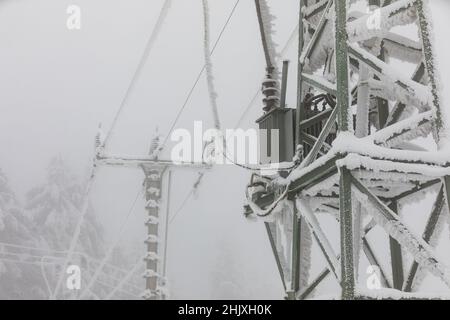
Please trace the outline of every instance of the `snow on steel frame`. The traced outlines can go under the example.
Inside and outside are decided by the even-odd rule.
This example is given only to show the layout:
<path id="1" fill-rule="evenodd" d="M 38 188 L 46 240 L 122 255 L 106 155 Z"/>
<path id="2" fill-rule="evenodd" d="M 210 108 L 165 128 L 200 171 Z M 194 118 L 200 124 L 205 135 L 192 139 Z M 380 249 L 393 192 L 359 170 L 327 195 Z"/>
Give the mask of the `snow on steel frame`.
<path id="1" fill-rule="evenodd" d="M 250 216 L 269 207 L 271 215 L 264 218 L 276 261 L 289 299 L 306 299 L 329 274 L 333 274 L 342 287 L 341 299 L 369 298 L 416 299 L 445 298 L 437 296 L 411 294 L 415 281 L 419 281 L 418 273 L 426 269 L 450 287 L 448 269 L 435 254 L 431 240 L 441 228 L 443 212 L 449 207 L 450 187 L 449 119 L 441 97 L 441 83 L 436 71 L 440 61 L 436 61 L 432 37 L 432 23 L 427 1 L 417 0 L 382 1 L 370 0 L 367 4 L 380 15 L 380 27 L 372 29 L 366 23 L 374 12 L 351 17 L 347 13 L 348 5 L 356 1 L 320 1 L 314 4 L 301 0 L 300 9 L 297 126 L 297 145 L 306 140 L 299 124 L 307 122 L 302 104 L 306 91 L 323 92 L 336 96 L 337 105 L 333 112 L 325 109 L 318 120 L 327 122 L 309 154 L 285 177 L 275 176 L 269 183 L 257 178 L 258 191 L 250 195 L 246 215 Z M 420 198 L 420 192 L 434 186 L 440 187 L 422 238 L 410 231 L 399 216 L 398 200 L 414 197 Z M 359 253 L 362 249 L 370 263 L 380 266 L 384 287 L 397 289 L 374 295 L 357 287 Z M 387 272 L 381 268 L 365 235 L 376 225 L 381 226 L 390 237 L 392 284 L 386 277 Z M 340 225 L 340 256 L 334 253 L 324 232 L 315 216 L 318 210 L 335 212 Z M 309 283 L 310 251 L 309 231 L 326 259 L 328 267 Z M 391 31 L 392 27 L 408 25 L 418 23 L 420 37 L 419 42 Z M 417 65 L 416 70 L 411 78 L 388 62 L 389 55 Z M 426 137 L 431 133 L 437 145 L 437 151 L 430 152 L 410 142 L 417 137 Z M 323 153 L 324 141 L 337 119 L 339 133 L 331 148 Z M 415 260 L 405 277 L 401 250 L 409 251 Z M 362 211 L 366 211 L 373 219 L 370 227 L 360 228 Z M 354 111 L 351 97 L 355 90 L 358 94 L 356 118 L 356 134 L 354 130 Z M 290 253 L 280 249 L 279 239 L 280 235 L 288 238 Z M 369 119 L 373 133 L 368 132 L 363 124 Z M 382 194 L 376 190 L 382 185 L 390 191 Z M 293 217 L 291 223 L 281 218 L 287 214 Z M 325 65 L 323 77 L 315 72 Z M 396 102 L 390 109 L 388 100 Z M 289 267 L 280 261 L 290 261 Z M 376 119 L 369 114 L 375 110 Z"/>

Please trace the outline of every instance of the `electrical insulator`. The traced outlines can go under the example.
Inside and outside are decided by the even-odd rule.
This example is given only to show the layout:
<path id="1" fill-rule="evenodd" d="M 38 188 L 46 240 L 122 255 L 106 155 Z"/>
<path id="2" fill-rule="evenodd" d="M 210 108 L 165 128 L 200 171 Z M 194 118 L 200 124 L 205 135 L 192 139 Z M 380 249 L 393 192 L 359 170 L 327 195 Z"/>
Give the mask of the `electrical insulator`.
<path id="1" fill-rule="evenodd" d="M 153 243 L 158 243 L 159 241 L 158 237 L 157 237 L 154 235 L 148 235 L 147 239 L 145 241 L 146 244 Z"/>
<path id="2" fill-rule="evenodd" d="M 149 252 L 144 258 L 145 261 L 152 261 L 159 260 L 159 256 L 155 253 L 153 252 Z"/>
<path id="3" fill-rule="evenodd" d="M 149 269 L 145 270 L 145 271 L 142 276 L 144 277 L 142 278 L 146 278 L 159 277 L 158 273 L 153 270 Z"/>
<path id="4" fill-rule="evenodd" d="M 262 85 L 262 92 L 264 96 L 265 96 L 263 100 L 264 106 L 263 111 L 268 112 L 275 108 L 279 108 L 280 98 L 280 92 L 277 80 L 273 78 L 273 76 L 272 72 L 268 72 L 266 76 L 266 79 L 263 80 Z"/>
<path id="5" fill-rule="evenodd" d="M 159 223 L 159 219 L 157 217 L 153 216 L 149 216 L 147 222 L 146 220 L 146 225 L 157 225 Z"/>
<path id="6" fill-rule="evenodd" d="M 155 208 L 159 208 L 159 205 L 157 201 L 152 199 L 148 200 L 148 201 L 146 205 L 146 209 Z"/>
<path id="7" fill-rule="evenodd" d="M 156 296 L 156 294 L 150 290 L 145 290 L 141 295 L 142 298 L 146 300 L 150 299 Z"/>

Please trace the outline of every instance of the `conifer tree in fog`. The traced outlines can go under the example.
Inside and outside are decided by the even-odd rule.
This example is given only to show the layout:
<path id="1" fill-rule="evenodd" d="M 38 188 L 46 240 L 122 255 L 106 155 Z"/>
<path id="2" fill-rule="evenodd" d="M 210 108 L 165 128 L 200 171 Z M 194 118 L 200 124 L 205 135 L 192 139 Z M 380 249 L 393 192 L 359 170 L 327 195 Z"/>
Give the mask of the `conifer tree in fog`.
<path id="1" fill-rule="evenodd" d="M 32 221 L 35 234 L 51 249 L 63 252 L 68 250 L 81 214 L 85 193 L 83 184 L 71 174 L 67 166 L 59 156 L 51 160 L 47 168 L 46 182 L 30 190 L 26 196 L 26 210 Z M 103 231 L 95 216 L 93 210 L 90 206 L 84 218 L 80 235 L 73 260 L 69 263 L 79 264 L 84 274 L 88 275 L 93 267 L 91 263 L 92 259 L 100 259 L 104 252 Z M 50 286 L 54 286 L 61 271 L 57 268 L 47 270 Z M 64 257 L 64 253 L 58 257 Z"/>
<path id="2" fill-rule="evenodd" d="M 26 209 L 30 216 L 39 235 L 45 239 L 50 247 L 56 250 L 68 250 L 74 230 L 79 220 L 84 199 L 84 190 L 83 185 L 75 176 L 71 174 L 67 166 L 60 157 L 55 157 L 50 162 L 47 168 L 46 182 L 30 190 L 26 196 Z M 97 220 L 91 207 L 85 217 L 78 245 L 78 249 L 92 257 L 97 257 L 101 255 L 103 251 L 103 232 Z"/>
<path id="3" fill-rule="evenodd" d="M 30 255 L 39 254 L 39 252 L 27 250 L 28 247 L 33 248 L 42 244 L 34 232 L 32 221 L 22 211 L 14 193 L 11 189 L 5 175 L 0 170 L 0 299 L 43 299 L 47 297 L 45 283 L 40 269 L 36 262 L 30 259 Z"/>

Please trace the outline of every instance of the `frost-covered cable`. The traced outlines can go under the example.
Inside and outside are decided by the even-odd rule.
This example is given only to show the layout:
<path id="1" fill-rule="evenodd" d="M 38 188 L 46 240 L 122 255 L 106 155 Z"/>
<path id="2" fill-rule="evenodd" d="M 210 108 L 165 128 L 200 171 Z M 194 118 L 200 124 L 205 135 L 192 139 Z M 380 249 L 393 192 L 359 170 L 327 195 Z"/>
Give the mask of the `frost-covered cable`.
<path id="1" fill-rule="evenodd" d="M 53 293 L 52 292 L 48 278 L 44 268 L 45 260 L 49 256 L 42 256 L 41 260 L 40 261 L 40 268 L 43 279 L 49 293 L 49 296 L 52 296 Z"/>
<path id="2" fill-rule="evenodd" d="M 276 45 L 273 39 L 274 30 L 273 29 L 274 16 L 271 14 L 270 9 L 268 5 L 267 0 L 255 0 L 255 2 L 260 30 L 264 51 L 267 67 L 268 70 L 272 72 L 272 75 L 276 80 L 278 76 L 278 71 L 276 65 Z"/>
<path id="3" fill-rule="evenodd" d="M 242 113 L 235 126 L 235 129 L 240 127 L 241 124 L 247 115 L 250 110 L 255 104 L 259 96 L 260 92 L 260 88 L 258 88 L 255 93 L 253 97 L 247 106 Z M 285 56 L 288 50 L 291 46 L 294 41 L 295 40 L 299 30 L 299 24 L 296 25 L 296 26 L 291 33 L 291 34 L 284 47 L 280 54 L 280 56 L 276 57 L 276 61 L 278 62 L 281 58 Z"/>
<path id="4" fill-rule="evenodd" d="M 188 193 L 180 206 L 174 214 L 170 219 L 169 224 L 170 224 L 175 220 L 178 215 L 183 209 L 187 203 L 190 198 L 194 195 L 196 188 L 197 190 L 204 176 L 204 175 L 205 174 L 201 173 L 193 185 L 193 186 L 189 193 Z"/>
<path id="5" fill-rule="evenodd" d="M 81 232 L 81 228 L 84 222 L 85 217 L 89 208 L 90 194 L 93 185 L 95 181 L 96 166 L 93 166 L 88 183 L 87 184 L 86 189 L 84 195 L 84 202 L 82 208 L 79 212 L 80 216 L 73 235 L 67 255 L 62 268 L 61 273 L 59 277 L 54 291 L 50 298 L 50 299 L 54 300 L 59 292 L 64 276 L 66 270 L 70 261 L 72 258 Z"/>
<path id="6" fill-rule="evenodd" d="M 10 243 L 0 242 L 0 246 L 8 247 L 18 249 L 25 249 L 33 251 L 37 251 L 55 254 L 51 256 L 46 254 L 47 258 L 50 258 L 61 259 L 64 257 L 58 257 L 55 255 L 60 254 L 67 254 L 68 252 L 67 250 L 63 250 L 47 249 L 27 246 L 12 244 Z M 89 260 L 93 262 L 100 262 L 100 260 L 94 258 L 83 252 L 76 251 L 72 254 L 82 256 L 87 260 Z M 129 271 L 115 265 L 109 264 L 108 262 L 107 266 L 118 271 L 127 273 L 125 272 Z M 42 255 L 36 256 L 38 255 L 33 255 L 27 254 L 28 256 L 37 257 L 42 257 Z M 17 253 L 18 256 L 21 253 Z M 7 253 L 10 254 L 14 254 L 12 253 Z"/>
<path id="7" fill-rule="evenodd" d="M 203 65 L 193 84 L 186 97 L 182 105 L 178 111 L 176 116 L 161 146 L 162 149 L 166 145 L 168 141 L 170 136 L 183 112 L 190 100 L 194 91 L 200 80 L 202 75 L 206 68 L 206 65 Z M 216 49 L 226 29 L 231 21 L 232 17 L 233 17 L 237 7 L 241 0 L 236 0 L 236 1 L 223 27 L 222 28 L 220 33 L 209 55 L 212 56 Z"/>
<path id="8" fill-rule="evenodd" d="M 22 257 L 20 256 L 26 255 L 27 258 L 31 258 L 42 259 L 42 255 L 25 254 L 23 253 L 5 252 L 1 252 L 0 250 L 0 255 L 4 255 L 18 257 Z M 47 258 L 52 258 L 56 260 L 61 260 L 62 258 L 63 257 L 47 256 Z"/>
<path id="9" fill-rule="evenodd" d="M 90 290 L 100 275 L 103 269 L 114 252 L 114 248 L 115 249 L 119 243 L 127 225 L 130 218 L 132 214 L 135 210 L 136 205 L 139 198 L 142 195 L 143 191 L 142 188 L 137 194 L 125 218 L 122 223 L 118 232 L 115 240 L 108 250 L 106 254 L 97 267 L 94 273 L 89 282 L 85 288 L 80 295 L 80 299 L 83 299 Z"/>
<path id="10" fill-rule="evenodd" d="M 114 118 L 111 126 L 109 130 L 106 135 L 104 142 L 104 147 L 108 143 L 111 138 L 112 134 L 120 116 L 122 113 L 131 95 L 135 88 L 135 86 L 142 73 L 143 69 L 150 54 L 158 37 L 168 13 L 172 3 L 172 0 L 166 0 L 164 3 L 159 15 L 158 19 L 148 40 L 145 48 L 138 65 L 123 98 Z"/>
<path id="11" fill-rule="evenodd" d="M 0 261 L 9 262 L 20 264 L 24 264 L 31 265 L 39 266 L 40 264 L 40 262 L 36 261 L 25 261 L 20 258 L 15 259 L 11 258 L 6 258 L 0 257 Z M 47 262 L 45 264 L 50 265 L 54 265 L 57 263 L 55 262 Z"/>
<path id="12" fill-rule="evenodd" d="M 213 71 L 213 66 L 211 57 L 210 42 L 210 14 L 208 0 L 202 0 L 203 7 L 204 25 L 204 54 L 206 74 L 208 89 L 210 104 L 212 111 L 214 123 L 214 127 L 219 130 L 221 129 L 221 125 L 218 112 L 217 99 L 217 93 L 215 89 Z"/>
<path id="13" fill-rule="evenodd" d="M 138 270 L 141 265 L 142 267 L 141 259 L 141 257 L 138 261 L 126 275 L 126 276 L 122 278 L 122 279 L 118 284 L 105 298 L 105 300 L 111 300 L 112 297 L 122 288 L 124 284 L 128 282 L 129 280 L 133 275 Z"/>
<path id="14" fill-rule="evenodd" d="M 248 193 L 248 188 L 246 193 L 247 203 L 250 207 L 255 215 L 262 218 L 271 215 L 272 213 L 281 201 L 285 199 L 288 193 L 289 189 L 289 184 L 284 191 L 280 196 L 280 197 L 273 202 L 269 207 L 263 210 L 257 204 L 252 201 Z"/>

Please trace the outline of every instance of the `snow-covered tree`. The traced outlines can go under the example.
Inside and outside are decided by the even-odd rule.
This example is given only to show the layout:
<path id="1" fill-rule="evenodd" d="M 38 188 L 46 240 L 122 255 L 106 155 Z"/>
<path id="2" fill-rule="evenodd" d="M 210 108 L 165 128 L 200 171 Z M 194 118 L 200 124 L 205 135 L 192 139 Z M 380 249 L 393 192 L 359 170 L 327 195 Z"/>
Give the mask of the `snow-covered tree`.
<path id="1" fill-rule="evenodd" d="M 63 253 L 58 255 L 59 259 L 58 267 L 53 269 L 47 268 L 50 286 L 54 287 L 62 271 L 60 270 L 61 262 L 67 256 L 64 252 L 68 250 L 77 225 L 79 221 L 85 197 L 85 189 L 82 183 L 73 175 L 60 157 L 52 159 L 47 169 L 46 182 L 32 189 L 27 193 L 25 208 L 33 223 L 33 232 L 47 245 L 49 250 L 56 250 Z M 93 210 L 91 206 L 85 215 L 77 245 L 72 263 L 79 265 L 83 271 L 83 280 L 88 282 L 88 276 L 95 267 L 94 259 L 101 259 L 104 253 L 105 248 L 102 229 L 96 218 Z"/>
<path id="2" fill-rule="evenodd" d="M 47 181 L 43 184 L 30 190 L 27 194 L 26 199 L 26 208 L 33 222 L 37 232 L 48 244 L 52 249 L 64 251 L 68 249 L 76 226 L 79 220 L 85 195 L 83 186 L 76 177 L 72 175 L 63 161 L 60 157 L 52 159 L 47 169 Z M 83 226 L 79 240 L 78 249 L 83 252 L 92 257 L 97 257 L 101 255 L 104 249 L 103 240 L 103 232 L 94 214 L 92 208 L 89 208 L 84 220 Z"/>
<path id="3" fill-rule="evenodd" d="M 14 193 L 10 188 L 6 176 L 0 170 L 0 299 L 43 299 L 48 296 L 46 289 L 44 280 L 38 262 L 34 256 L 40 253 L 27 248 L 34 248 L 39 244 L 37 238 L 32 231 L 32 221 L 25 215 L 21 209 Z"/>

